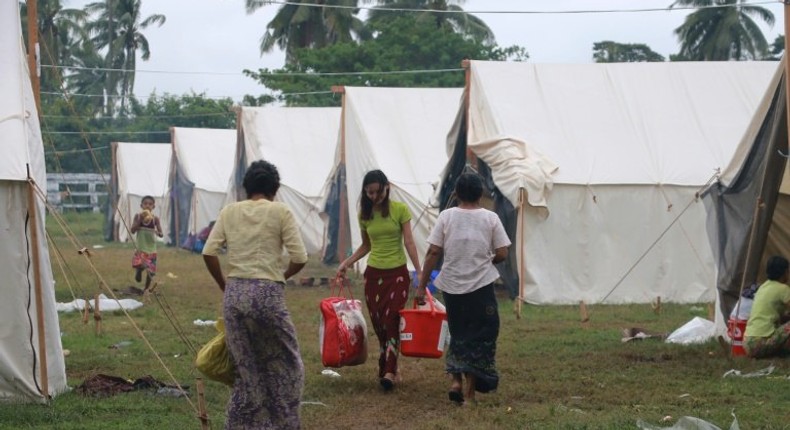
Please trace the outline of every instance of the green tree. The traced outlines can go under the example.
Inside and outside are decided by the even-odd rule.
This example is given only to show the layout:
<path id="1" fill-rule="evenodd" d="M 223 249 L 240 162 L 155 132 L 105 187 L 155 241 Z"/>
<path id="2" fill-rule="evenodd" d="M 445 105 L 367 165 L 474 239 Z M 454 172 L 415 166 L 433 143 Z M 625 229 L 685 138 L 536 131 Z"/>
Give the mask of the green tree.
<path id="1" fill-rule="evenodd" d="M 275 91 L 274 98 L 293 106 L 322 106 L 339 105 L 341 99 L 333 94 L 325 94 L 334 85 L 410 87 L 462 87 L 464 83 L 464 74 L 462 70 L 433 73 L 374 73 L 408 70 L 460 69 L 462 59 L 469 58 L 485 60 L 524 60 L 529 57 L 524 48 L 516 46 L 504 48 L 469 39 L 447 28 L 438 28 L 431 22 L 401 17 L 372 24 L 376 37 L 366 41 L 342 43 L 319 49 L 302 49 L 296 51 L 298 61 L 277 70 L 244 71 L 247 75 Z M 248 96 L 246 104 L 259 104 L 272 100 L 272 94 L 256 99 Z M 349 71 L 362 73 L 356 74 L 343 74 Z M 277 94 L 300 94 L 291 96 L 283 96 Z M 324 94 L 303 94 L 320 92 Z"/>
<path id="2" fill-rule="evenodd" d="M 784 54 L 785 48 L 785 39 L 784 35 L 778 35 L 771 44 L 769 50 L 769 55 L 765 58 L 766 60 L 779 61 Z"/>
<path id="3" fill-rule="evenodd" d="M 101 113 L 104 105 L 104 97 L 100 97 L 103 93 L 105 88 L 104 84 L 108 78 L 108 72 L 104 69 L 104 59 L 95 47 L 90 39 L 84 39 L 74 48 L 72 63 L 76 68 L 65 76 L 66 85 L 68 93 L 81 94 L 89 94 L 94 96 L 88 97 L 75 97 L 75 101 L 82 108 L 86 108 L 91 111 L 94 115 Z"/>
<path id="4" fill-rule="evenodd" d="M 42 65 L 57 66 L 72 63 L 77 53 L 77 47 L 85 35 L 82 28 L 86 21 L 87 15 L 85 11 L 78 9 L 65 9 L 59 0 L 37 0 L 37 15 L 38 38 L 40 49 L 40 60 Z M 61 91 L 64 77 L 63 69 L 46 67 L 42 69 L 41 86 L 42 91 Z M 27 3 L 23 3 L 21 12 L 23 34 L 27 38 Z"/>
<path id="5" fill-rule="evenodd" d="M 128 112 L 113 116 L 96 116 L 89 106 L 56 96 L 46 95 L 43 102 L 42 133 L 45 146 L 47 167 L 48 171 L 73 173 L 90 172 L 109 172 L 111 162 L 109 149 L 111 142 L 123 141 L 128 142 L 170 143 L 169 127 L 196 127 L 234 129 L 236 116 L 231 110 L 233 99 L 211 99 L 202 94 L 193 93 L 179 96 L 166 94 L 161 96 L 153 94 L 143 102 L 131 96 Z"/>
<path id="6" fill-rule="evenodd" d="M 88 4 L 85 9 L 96 16 L 95 20 L 89 23 L 87 27 L 93 37 L 92 41 L 98 50 L 105 50 L 105 67 L 111 69 L 120 69 L 124 72 L 111 72 L 106 75 L 105 89 L 109 95 L 120 95 L 120 103 L 121 111 L 125 110 L 127 96 L 133 94 L 136 65 L 136 57 L 139 51 L 141 59 L 145 61 L 149 59 L 151 54 L 148 41 L 141 31 L 154 24 L 162 25 L 166 19 L 164 15 L 154 14 L 145 18 L 141 18 L 141 0 L 105 0 Z M 111 106 L 107 113 L 112 114 L 113 110 Z"/>
<path id="7" fill-rule="evenodd" d="M 55 94 L 42 94 L 42 108 L 41 129 L 45 152 L 45 159 L 48 172 L 66 173 L 74 173 L 108 171 L 109 161 L 108 141 L 103 141 L 102 136 L 91 133 L 104 130 L 106 122 L 96 118 L 91 107 L 88 103 L 81 103 L 79 97 L 65 97 Z"/>
<path id="8" fill-rule="evenodd" d="M 170 127 L 187 127 L 235 129 L 236 114 L 231 110 L 234 104 L 231 98 L 214 99 L 206 97 L 204 93 L 193 93 L 178 96 L 167 94 L 161 96 L 151 95 L 143 104 L 133 97 L 130 115 L 127 119 L 129 131 L 150 131 L 169 130 Z M 170 142 L 170 137 L 165 135 L 164 142 Z M 163 140 L 160 135 L 155 141 Z"/>
<path id="9" fill-rule="evenodd" d="M 680 42 L 680 52 L 671 58 L 700 61 L 752 60 L 762 58 L 767 54 L 768 44 L 754 17 L 770 25 L 774 24 L 774 16 L 770 11 L 760 6 L 750 5 L 744 0 L 677 0 L 669 7 L 680 6 L 690 6 L 695 7 L 718 6 L 722 7 L 702 8 L 688 15 L 683 24 L 674 31 Z"/>
<path id="10" fill-rule="evenodd" d="M 332 44 L 352 41 L 356 37 L 362 39 L 369 37 L 364 22 L 357 17 L 360 10 L 356 8 L 358 0 L 298 0 L 281 6 L 273 19 L 267 24 L 266 31 L 261 38 L 260 45 L 261 55 L 271 51 L 275 46 L 286 52 L 286 63 L 293 63 L 295 50 L 301 48 L 321 48 Z M 245 0 L 247 14 L 252 13 L 264 5 L 271 4 L 269 0 Z M 308 6 L 308 4 L 317 4 L 342 7 L 322 7 Z"/>
<path id="11" fill-rule="evenodd" d="M 602 41 L 593 43 L 593 59 L 598 63 L 638 62 L 662 62 L 666 59 L 661 55 L 655 52 L 648 46 L 644 44 L 624 44 L 611 41 Z"/>
<path id="12" fill-rule="evenodd" d="M 492 31 L 483 20 L 465 12 L 461 6 L 466 0 L 378 0 L 381 5 L 371 10 L 369 14 L 368 23 L 373 24 L 399 17 L 409 17 L 416 20 L 432 22 L 438 28 L 448 28 L 455 32 L 479 42 L 491 45 L 495 44 L 495 37 Z M 422 12 L 415 12 L 400 10 L 387 10 L 389 9 L 414 9 Z"/>

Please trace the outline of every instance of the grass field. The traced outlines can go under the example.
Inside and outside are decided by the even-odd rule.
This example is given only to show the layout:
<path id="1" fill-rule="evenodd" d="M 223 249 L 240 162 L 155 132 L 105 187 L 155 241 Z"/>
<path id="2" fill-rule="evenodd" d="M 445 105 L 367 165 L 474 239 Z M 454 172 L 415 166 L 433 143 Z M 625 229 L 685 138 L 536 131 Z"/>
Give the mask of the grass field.
<path id="1" fill-rule="evenodd" d="M 731 359 L 716 342 L 693 346 L 670 345 L 653 340 L 621 343 L 622 328 L 635 327 L 669 333 L 695 316 L 707 316 L 708 304 L 685 305 L 664 304 L 658 314 L 648 305 L 590 305 L 590 321 L 582 326 L 577 306 L 524 306 L 521 318 L 515 317 L 513 301 L 500 294 L 501 329 L 496 362 L 502 378 L 498 392 L 479 396 L 476 407 L 457 407 L 447 400 L 448 383 L 443 373 L 443 359 L 401 358 L 404 382 L 391 393 L 382 393 L 377 384 L 375 358 L 360 366 L 337 369 L 340 378 L 323 377 L 318 345 L 318 302 L 329 294 L 328 288 L 291 286 L 287 291 L 288 305 L 296 325 L 306 372 L 302 411 L 304 429 L 634 429 L 638 420 L 667 428 L 683 416 L 697 417 L 727 429 L 736 415 L 742 429 L 790 429 L 790 360 L 758 361 L 741 358 Z M 194 357 L 166 315 L 172 315 L 188 341 L 198 347 L 214 336 L 214 328 L 193 325 L 195 319 L 216 319 L 222 296 L 206 271 L 199 256 L 170 248 L 159 249 L 159 290 L 168 307 L 151 298 L 142 308 L 130 312 L 131 320 L 120 312 L 103 313 L 101 333 L 97 335 L 92 317 L 86 325 L 78 313 L 59 315 L 69 385 L 75 387 L 98 372 L 133 380 L 148 374 L 163 382 L 171 382 L 165 367 L 183 384 L 191 386 L 191 404 L 184 399 L 158 396 L 144 390 L 102 398 L 85 397 L 73 391 L 58 396 L 48 405 L 0 404 L 0 429 L 200 429 L 196 408 Z M 101 217 L 91 214 L 67 214 L 66 219 L 78 242 L 74 243 L 50 217 L 47 228 L 56 246 L 50 247 L 59 303 L 107 292 L 102 282 L 119 291 L 135 284 L 130 266 L 132 246 L 101 241 Z M 212 429 L 224 427 L 224 408 L 231 390 L 218 383 L 206 381 L 206 398 Z M 732 368 L 748 373 L 772 365 L 777 366 L 772 376 L 756 378 L 722 378 Z M 332 270 L 312 261 L 300 276 L 331 277 Z M 83 246 L 93 251 L 90 260 L 76 251 Z M 131 343 L 116 350 L 109 347 L 124 341 Z M 362 296 L 360 282 L 355 283 L 354 294 Z M 62 255 L 66 269 L 62 271 L 56 261 Z"/>

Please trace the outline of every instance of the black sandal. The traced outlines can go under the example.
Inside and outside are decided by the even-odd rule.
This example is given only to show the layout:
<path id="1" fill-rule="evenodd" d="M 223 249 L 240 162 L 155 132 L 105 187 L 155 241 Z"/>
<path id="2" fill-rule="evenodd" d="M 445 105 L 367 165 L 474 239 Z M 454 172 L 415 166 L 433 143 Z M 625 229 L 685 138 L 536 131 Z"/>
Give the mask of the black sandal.
<path id="1" fill-rule="evenodd" d="M 460 404 L 464 404 L 464 397 L 461 391 L 451 390 L 449 391 L 448 392 L 448 397 L 450 401 Z"/>

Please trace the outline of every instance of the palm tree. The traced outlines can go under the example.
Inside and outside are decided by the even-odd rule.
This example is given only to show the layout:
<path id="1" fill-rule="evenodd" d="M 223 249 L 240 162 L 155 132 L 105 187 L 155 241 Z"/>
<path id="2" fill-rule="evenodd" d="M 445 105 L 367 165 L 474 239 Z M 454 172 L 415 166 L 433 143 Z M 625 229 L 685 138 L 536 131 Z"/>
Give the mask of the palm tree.
<path id="1" fill-rule="evenodd" d="M 753 18 L 761 20 L 772 26 L 774 22 L 774 15 L 763 7 L 746 4 L 745 0 L 677 0 L 669 7 L 680 6 L 702 7 L 709 6 L 725 6 L 700 9 L 687 16 L 683 24 L 674 31 L 682 45 L 678 56 L 688 60 L 703 61 L 718 61 L 760 59 L 767 55 L 769 46 L 761 30 Z"/>
<path id="2" fill-rule="evenodd" d="M 89 23 L 87 27 L 93 36 L 92 41 L 96 48 L 100 50 L 106 49 L 105 54 L 105 67 L 111 69 L 119 69 L 125 71 L 108 73 L 104 88 L 110 96 L 120 94 L 121 98 L 121 110 L 125 109 L 127 95 L 133 94 L 136 65 L 136 58 L 138 50 L 143 61 L 150 59 L 150 50 L 148 41 L 141 31 L 153 24 L 162 25 L 166 19 L 164 15 L 154 14 L 142 19 L 141 14 L 141 0 L 106 0 L 88 4 L 85 9 L 96 16 L 96 20 Z"/>
<path id="3" fill-rule="evenodd" d="M 85 35 L 82 27 L 85 22 L 87 15 L 84 11 L 77 9 L 64 9 L 59 0 L 39 0 L 37 4 L 37 22 L 39 38 L 41 64 L 56 66 L 74 63 L 74 49 Z M 44 91 L 60 91 L 63 78 L 63 70 L 55 68 L 45 68 L 42 72 L 41 86 Z M 22 18 L 23 34 L 27 35 L 27 3 L 22 3 Z"/>
<path id="4" fill-rule="evenodd" d="M 266 31 L 261 38 L 260 47 L 261 55 L 271 51 L 275 46 L 286 52 L 286 64 L 292 64 L 295 60 L 295 50 L 301 48 L 320 48 L 336 43 L 353 41 L 355 37 L 361 39 L 367 38 L 368 34 L 363 21 L 356 16 L 359 12 L 357 0 L 297 0 L 297 4 L 291 3 L 282 5 L 273 19 L 267 24 Z M 246 0 L 246 10 L 249 14 L 272 2 L 264 0 Z M 324 7 L 308 6 L 308 4 L 316 4 L 342 7 Z"/>
<path id="5" fill-rule="evenodd" d="M 90 111 L 96 113 L 100 112 L 105 105 L 103 98 L 95 96 L 103 93 L 108 76 L 108 72 L 103 70 L 105 66 L 104 59 L 95 47 L 90 39 L 86 38 L 81 41 L 74 49 L 74 54 L 73 63 L 77 68 L 65 77 L 68 90 L 73 93 L 94 95 L 84 99 L 78 98 L 80 106 L 90 106 Z"/>
<path id="6" fill-rule="evenodd" d="M 391 19 L 397 16 L 415 16 L 419 20 L 433 20 L 438 28 L 447 28 L 473 40 L 490 45 L 495 44 L 495 37 L 491 29 L 479 18 L 464 12 L 461 6 L 466 0 L 380 0 L 381 5 L 371 10 L 369 14 L 368 23 L 374 23 Z M 411 9 L 423 11 L 418 13 L 400 10 L 394 11 L 386 9 Z M 443 11 L 438 13 L 433 11 Z"/>

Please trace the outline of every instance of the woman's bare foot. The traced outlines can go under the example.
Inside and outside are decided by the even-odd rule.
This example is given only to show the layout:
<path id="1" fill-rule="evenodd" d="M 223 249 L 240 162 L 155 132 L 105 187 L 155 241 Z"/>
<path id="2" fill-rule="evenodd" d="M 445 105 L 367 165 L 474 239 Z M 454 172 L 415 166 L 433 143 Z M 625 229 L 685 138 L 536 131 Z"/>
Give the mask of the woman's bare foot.
<path id="1" fill-rule="evenodd" d="M 465 404 L 470 403 L 475 404 L 475 384 L 476 380 L 475 376 L 471 373 L 465 373 L 466 384 L 466 388 L 464 394 L 465 400 Z"/>

